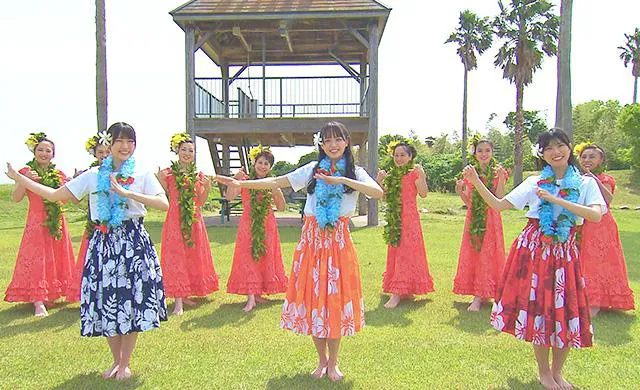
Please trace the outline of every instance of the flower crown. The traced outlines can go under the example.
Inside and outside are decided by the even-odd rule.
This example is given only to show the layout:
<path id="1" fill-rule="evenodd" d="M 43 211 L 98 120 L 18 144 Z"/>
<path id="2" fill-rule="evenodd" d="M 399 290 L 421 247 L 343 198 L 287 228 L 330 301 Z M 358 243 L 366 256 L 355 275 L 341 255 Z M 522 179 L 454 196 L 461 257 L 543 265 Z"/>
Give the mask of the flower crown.
<path id="1" fill-rule="evenodd" d="M 596 144 L 590 141 L 586 141 L 576 145 L 573 150 L 575 157 L 579 158 L 583 151 L 589 148 L 594 148 L 604 154 L 604 151 Z"/>
<path id="2" fill-rule="evenodd" d="M 95 155 L 95 148 L 99 145 L 107 146 L 111 145 L 112 141 L 112 136 L 105 130 L 103 130 L 88 139 L 85 144 L 85 149 L 89 154 Z"/>
<path id="3" fill-rule="evenodd" d="M 170 142 L 170 149 L 173 153 L 178 154 L 179 147 L 181 143 L 188 142 L 192 143 L 193 141 L 191 137 L 188 133 L 182 132 L 184 133 L 178 133 L 173 135 Z"/>
<path id="4" fill-rule="evenodd" d="M 477 133 L 473 135 L 473 136 L 469 138 L 467 146 L 467 151 L 470 156 L 474 155 L 475 153 L 476 148 L 481 138 L 480 134 Z"/>
<path id="5" fill-rule="evenodd" d="M 393 155 L 395 148 L 402 142 L 398 140 L 392 140 L 394 141 L 390 141 L 387 146 L 387 154 L 389 155 Z"/>
<path id="6" fill-rule="evenodd" d="M 38 144 L 47 138 L 46 134 L 43 132 L 39 132 L 37 133 L 30 133 L 30 135 L 27 139 L 25 143 L 30 151 L 33 153 Z"/>
<path id="7" fill-rule="evenodd" d="M 255 164 L 255 161 L 258 155 L 264 152 L 268 152 L 271 153 L 270 147 L 268 146 L 264 146 L 263 148 L 262 144 L 258 144 L 260 145 L 251 148 L 248 154 L 250 159 L 253 164 Z"/>

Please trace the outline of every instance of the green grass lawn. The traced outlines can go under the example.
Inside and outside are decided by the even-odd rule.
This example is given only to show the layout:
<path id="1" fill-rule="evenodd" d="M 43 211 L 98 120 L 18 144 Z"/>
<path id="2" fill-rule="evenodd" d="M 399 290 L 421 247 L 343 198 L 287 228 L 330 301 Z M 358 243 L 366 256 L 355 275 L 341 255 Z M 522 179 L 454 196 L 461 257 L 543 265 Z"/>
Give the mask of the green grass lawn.
<path id="1" fill-rule="evenodd" d="M 387 300 L 381 293 L 382 273 L 385 267 L 386 253 L 381 227 L 356 229 L 353 233 L 361 267 L 367 326 L 356 336 L 342 339 L 340 366 L 347 378 L 342 384 L 331 384 L 327 379 L 313 380 L 307 374 L 315 367 L 316 355 L 310 338 L 279 330 L 281 295 L 247 315 L 242 312 L 243 297 L 217 292 L 202 300 L 197 308 L 188 308 L 183 317 L 172 317 L 158 329 L 141 335 L 131 364 L 136 378 L 124 384 L 100 379 L 100 373 L 110 365 L 110 355 L 104 338 L 80 338 L 78 304 L 58 304 L 45 319 L 34 319 L 32 305 L 0 302 L 0 388 L 145 388 L 296 389 L 325 388 L 392 389 L 537 389 L 536 366 L 530 345 L 493 330 L 488 323 L 490 307 L 486 304 L 480 313 L 470 314 L 466 310 L 470 298 L 451 294 L 464 218 L 460 200 L 454 195 L 433 193 L 419 205 L 430 210 L 421 217 L 430 269 L 438 291 L 388 311 L 381 306 Z M 635 311 L 627 312 L 602 312 L 594 321 L 595 347 L 571 352 L 566 367 L 566 377 L 581 389 L 627 389 L 640 387 L 640 328 Z M 10 280 L 23 229 L 26 202 L 17 205 L 9 202 L 10 186 L 0 186 L 0 289 L 3 294 Z M 618 222 L 625 251 L 631 287 L 640 292 L 640 211 L 615 209 L 614 214 Z M 208 230 L 216 267 L 223 289 L 230 272 L 236 229 L 219 226 Z M 618 198 L 614 204 L 640 205 L 640 186 L 632 184 L 630 171 L 613 172 L 618 180 Z M 507 248 L 526 222 L 522 212 L 508 211 L 503 216 Z M 289 270 L 293 250 L 299 235 L 299 227 L 280 228 L 285 267 Z M 74 205 L 68 215 L 74 246 L 77 251 L 83 227 L 82 215 Z M 163 214 L 152 212 L 146 220 L 146 225 L 159 248 Z"/>

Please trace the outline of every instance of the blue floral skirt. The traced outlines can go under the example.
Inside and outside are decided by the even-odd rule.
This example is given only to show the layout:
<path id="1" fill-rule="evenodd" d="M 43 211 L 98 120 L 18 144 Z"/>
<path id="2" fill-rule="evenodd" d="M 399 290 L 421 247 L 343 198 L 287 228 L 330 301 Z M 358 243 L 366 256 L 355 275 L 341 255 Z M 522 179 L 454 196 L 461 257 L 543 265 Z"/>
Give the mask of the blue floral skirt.
<path id="1" fill-rule="evenodd" d="M 157 254 L 148 234 L 144 227 L 142 218 L 124 221 L 121 227 L 112 228 L 106 233 L 95 230 L 90 240 L 84 267 L 81 288 L 81 336 L 102 336 L 111 337 L 137 332 L 141 332 L 159 327 L 161 321 L 168 320 L 162 281 L 162 274 Z"/>

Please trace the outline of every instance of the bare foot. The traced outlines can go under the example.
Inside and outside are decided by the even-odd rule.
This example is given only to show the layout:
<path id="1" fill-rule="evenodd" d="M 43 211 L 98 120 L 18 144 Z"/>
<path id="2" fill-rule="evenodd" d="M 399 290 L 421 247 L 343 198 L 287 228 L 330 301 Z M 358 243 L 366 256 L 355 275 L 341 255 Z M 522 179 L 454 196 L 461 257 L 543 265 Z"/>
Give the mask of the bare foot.
<path id="1" fill-rule="evenodd" d="M 558 385 L 560 389 L 565 390 L 569 390 L 573 389 L 573 388 L 572 384 L 568 382 L 563 378 L 561 374 L 556 374 L 558 375 L 553 375 L 553 377 L 555 381 Z"/>
<path id="2" fill-rule="evenodd" d="M 247 313 L 251 311 L 256 305 L 256 301 L 254 300 L 248 300 L 244 307 L 243 306 L 243 311 Z"/>
<path id="3" fill-rule="evenodd" d="M 174 309 L 172 313 L 174 315 L 179 316 L 183 315 L 184 312 L 183 307 L 183 299 L 181 298 L 176 298 L 175 301 L 175 305 Z"/>
<path id="4" fill-rule="evenodd" d="M 131 372 L 129 368 L 130 367 L 126 367 L 122 370 L 118 368 L 117 373 L 115 377 L 116 380 L 126 380 L 132 377 L 133 374 Z"/>
<path id="5" fill-rule="evenodd" d="M 114 363 L 111 367 L 102 374 L 102 378 L 104 379 L 108 379 L 113 378 L 116 374 L 118 370 L 119 365 L 116 363 Z"/>
<path id="6" fill-rule="evenodd" d="M 327 368 L 326 363 L 324 364 L 318 364 L 320 365 L 309 374 L 314 378 L 318 379 L 323 377 L 325 376 L 327 372 Z"/>
<path id="7" fill-rule="evenodd" d="M 256 302 L 260 303 L 264 303 L 269 302 L 269 299 L 267 299 L 263 297 L 260 295 L 256 295 L 255 298 Z"/>
<path id="8" fill-rule="evenodd" d="M 467 311 L 472 312 L 479 312 L 481 307 L 482 301 L 482 299 L 478 297 L 474 297 L 474 299 L 467 309 Z"/>
<path id="9" fill-rule="evenodd" d="M 541 374 L 538 379 L 541 385 L 547 390 L 561 390 L 561 388 L 558 384 L 554 379 L 551 373 L 550 372 L 548 373 L 543 375 Z"/>
<path id="10" fill-rule="evenodd" d="M 593 317 L 591 318 L 596 317 L 600 310 L 600 307 L 591 307 L 590 310 L 590 316 Z"/>
<path id="11" fill-rule="evenodd" d="M 43 302 L 39 301 L 38 302 L 34 302 L 35 313 L 35 317 L 44 317 L 48 316 L 48 312 Z"/>
<path id="12" fill-rule="evenodd" d="M 344 376 L 340 370 L 339 369 L 337 365 L 335 366 L 327 369 L 327 374 L 329 379 L 334 382 L 343 380 Z"/>
<path id="13" fill-rule="evenodd" d="M 182 299 L 184 304 L 190 306 L 196 306 L 197 304 L 197 302 L 187 298 L 184 298 Z"/>
<path id="14" fill-rule="evenodd" d="M 394 308 L 399 304 L 400 300 L 400 296 L 395 294 L 394 293 L 385 305 L 384 303 L 384 307 L 388 309 L 390 309 Z"/>

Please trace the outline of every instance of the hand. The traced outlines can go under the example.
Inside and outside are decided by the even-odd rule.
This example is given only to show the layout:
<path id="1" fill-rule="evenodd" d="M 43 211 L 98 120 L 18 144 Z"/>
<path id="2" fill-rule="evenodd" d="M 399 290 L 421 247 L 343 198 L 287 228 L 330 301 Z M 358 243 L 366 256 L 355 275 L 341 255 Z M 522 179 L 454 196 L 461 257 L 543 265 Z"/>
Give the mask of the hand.
<path id="1" fill-rule="evenodd" d="M 324 174 L 318 173 L 316 173 L 313 177 L 317 180 L 322 180 L 326 182 L 328 184 L 334 185 L 343 184 L 343 180 L 344 178 L 340 176 L 329 176 Z"/>
<path id="2" fill-rule="evenodd" d="M 127 198 L 130 196 L 131 192 L 123 187 L 118 183 L 114 174 L 111 174 L 110 177 L 111 184 L 111 188 L 119 195 Z"/>
<path id="3" fill-rule="evenodd" d="M 384 170 L 379 170 L 377 174 L 376 181 L 380 183 L 382 183 L 384 180 L 388 175 L 388 173 Z"/>
<path id="4" fill-rule="evenodd" d="M 33 181 L 39 181 L 40 179 L 40 177 L 36 171 L 32 169 L 28 169 L 25 174 L 24 176 L 25 176 Z"/>
<path id="5" fill-rule="evenodd" d="M 199 179 L 199 180 L 205 191 L 209 191 L 211 188 L 211 180 L 208 176 L 204 175 L 202 175 Z"/>
<path id="6" fill-rule="evenodd" d="M 458 180 L 460 179 L 456 180 L 456 192 L 459 193 L 463 193 L 465 185 L 464 180 Z"/>
<path id="7" fill-rule="evenodd" d="M 420 164 L 416 164 L 413 169 L 416 171 L 417 171 L 421 178 L 426 178 L 426 173 L 424 170 L 423 166 Z"/>
<path id="8" fill-rule="evenodd" d="M 240 168 L 233 177 L 234 179 L 239 180 L 247 180 L 248 178 L 248 176 L 244 170 L 244 168 Z"/>
<path id="9" fill-rule="evenodd" d="M 544 200 L 554 203 L 556 203 L 553 201 L 558 199 L 557 198 L 549 193 L 549 192 L 543 189 L 539 188 L 538 188 L 536 192 L 536 194 L 540 199 Z"/>
<path id="10" fill-rule="evenodd" d="M 463 177 L 475 185 L 476 184 L 481 181 L 480 180 L 478 174 L 475 168 L 471 165 L 467 165 L 463 170 Z"/>
<path id="11" fill-rule="evenodd" d="M 20 176 L 20 174 L 16 171 L 14 169 L 11 165 L 11 164 L 7 162 L 6 166 L 7 168 L 6 175 L 11 179 L 17 182 L 17 181 Z"/>
<path id="12" fill-rule="evenodd" d="M 509 175 L 507 171 L 502 165 L 499 164 L 495 166 L 494 171 L 496 176 L 504 181 L 506 181 Z"/>

